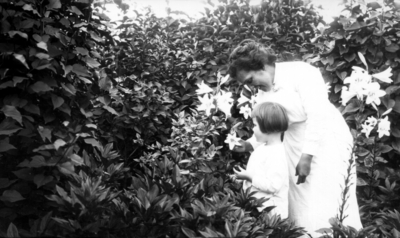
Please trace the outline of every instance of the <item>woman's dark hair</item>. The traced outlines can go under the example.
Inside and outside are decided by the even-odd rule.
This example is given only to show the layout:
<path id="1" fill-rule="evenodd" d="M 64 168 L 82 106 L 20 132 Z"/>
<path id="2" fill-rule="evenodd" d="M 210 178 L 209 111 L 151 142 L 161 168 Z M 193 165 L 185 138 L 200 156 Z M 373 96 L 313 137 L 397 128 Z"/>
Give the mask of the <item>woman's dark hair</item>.
<path id="1" fill-rule="evenodd" d="M 259 43 L 255 41 L 250 39 L 246 39 L 239 44 L 231 53 L 229 57 L 229 73 L 232 78 L 236 77 L 238 72 L 242 70 L 247 71 L 255 70 L 253 71 L 263 70 L 265 65 L 275 66 L 276 57 L 277 58 L 272 49 L 266 47 Z"/>
<path id="2" fill-rule="evenodd" d="M 283 132 L 287 130 L 289 121 L 286 111 L 280 104 L 272 102 L 266 102 L 257 105 L 252 112 L 252 118 L 256 118 L 258 124 L 261 132 L 266 133 L 272 133 Z"/>

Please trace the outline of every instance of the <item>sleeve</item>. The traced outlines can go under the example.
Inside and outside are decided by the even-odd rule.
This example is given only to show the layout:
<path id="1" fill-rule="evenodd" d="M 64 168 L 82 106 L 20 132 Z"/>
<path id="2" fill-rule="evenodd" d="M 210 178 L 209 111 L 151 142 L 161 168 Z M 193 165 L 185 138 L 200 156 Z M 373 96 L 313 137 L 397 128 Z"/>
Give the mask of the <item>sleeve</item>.
<path id="1" fill-rule="evenodd" d="M 325 131 L 326 123 L 325 117 L 330 116 L 325 112 L 328 107 L 329 101 L 326 86 L 323 77 L 318 69 L 304 62 L 304 71 L 302 72 L 305 77 L 297 81 L 298 83 L 296 89 L 300 96 L 304 110 L 307 116 L 305 133 L 302 153 L 316 156 L 322 136 Z"/>
<path id="2" fill-rule="evenodd" d="M 254 175 L 252 181 L 252 186 L 258 189 L 263 192 L 270 194 L 274 194 L 278 192 L 282 187 L 284 185 L 285 181 L 289 179 L 288 170 L 286 159 L 283 153 L 273 153 L 267 152 L 269 153 L 261 153 L 264 154 L 268 154 L 268 160 L 259 166 L 258 171 Z"/>

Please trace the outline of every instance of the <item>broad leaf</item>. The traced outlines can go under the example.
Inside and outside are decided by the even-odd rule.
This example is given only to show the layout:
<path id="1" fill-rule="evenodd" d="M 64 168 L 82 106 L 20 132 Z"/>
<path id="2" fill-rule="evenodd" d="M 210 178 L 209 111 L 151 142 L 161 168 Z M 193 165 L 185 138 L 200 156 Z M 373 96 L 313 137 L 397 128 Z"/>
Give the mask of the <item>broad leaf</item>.
<path id="1" fill-rule="evenodd" d="M 14 145 L 9 144 L 9 138 L 7 138 L 3 140 L 0 140 L 0 152 L 4 152 L 14 149 L 16 149 L 16 147 L 12 146 Z"/>
<path id="2" fill-rule="evenodd" d="M 4 105 L 2 109 L 0 110 L 6 115 L 4 116 L 12 118 L 17 121 L 22 125 L 22 118 L 21 114 L 14 106 Z"/>
<path id="3" fill-rule="evenodd" d="M 59 97 L 56 95 L 52 94 L 51 97 L 53 105 L 53 109 L 55 109 L 59 107 L 64 103 L 64 99 L 60 97 Z"/>
<path id="4" fill-rule="evenodd" d="M 20 237 L 19 234 L 17 227 L 11 222 L 9 226 L 8 225 L 7 233 L 7 237 L 18 238 Z"/>
<path id="5" fill-rule="evenodd" d="M 20 62 L 28 69 L 29 69 L 29 67 L 27 63 L 26 64 L 26 60 L 24 56 L 20 54 L 16 54 L 14 53 L 13 55 L 15 58 L 16 59 Z"/>
<path id="6" fill-rule="evenodd" d="M 39 81 L 34 84 L 30 86 L 30 90 L 31 89 L 35 92 L 37 93 L 42 92 L 52 91 L 53 89 L 51 88 L 46 84 L 43 82 Z"/>
<path id="7" fill-rule="evenodd" d="M 26 199 L 25 198 L 21 196 L 21 195 L 18 191 L 12 190 L 5 190 L 0 198 L 0 200 L 10 202 L 16 202 L 22 200 Z"/>
<path id="8" fill-rule="evenodd" d="M 45 7 L 49 10 L 62 8 L 61 7 L 62 5 L 60 1 L 60 0 L 49 0 L 49 4 Z"/>

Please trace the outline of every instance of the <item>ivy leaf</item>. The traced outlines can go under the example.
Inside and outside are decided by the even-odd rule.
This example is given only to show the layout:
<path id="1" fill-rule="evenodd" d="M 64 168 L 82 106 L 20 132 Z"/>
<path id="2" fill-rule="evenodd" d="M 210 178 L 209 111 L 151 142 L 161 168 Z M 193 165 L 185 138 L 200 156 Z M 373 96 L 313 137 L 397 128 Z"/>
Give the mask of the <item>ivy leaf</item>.
<path id="1" fill-rule="evenodd" d="M 16 149 L 13 145 L 9 144 L 9 138 L 7 138 L 5 139 L 0 141 L 0 152 L 4 152 L 12 149 Z"/>
<path id="2" fill-rule="evenodd" d="M 0 200 L 10 202 L 12 203 L 15 202 L 22 200 L 26 199 L 25 198 L 21 196 L 21 195 L 18 191 L 12 190 L 5 190 L 0 198 Z"/>
<path id="3" fill-rule="evenodd" d="M 52 93 L 51 97 L 53 105 L 53 109 L 55 109 L 59 107 L 64 103 L 64 99 L 53 94 Z"/>
<path id="4" fill-rule="evenodd" d="M 61 7 L 62 5 L 60 1 L 60 0 L 49 0 L 49 4 L 45 7 L 49 10 L 62 8 Z"/>
<path id="5" fill-rule="evenodd" d="M 16 59 L 22 63 L 28 70 L 29 68 L 29 67 L 27 63 L 26 64 L 26 60 L 24 56 L 20 54 L 16 54 L 14 53 L 13 55 L 15 58 Z"/>
<path id="6" fill-rule="evenodd" d="M 52 91 L 53 89 L 51 88 L 46 84 L 43 82 L 39 81 L 34 84 L 30 86 L 30 90 L 31 89 L 35 92 L 37 93 L 42 92 Z"/>
<path id="7" fill-rule="evenodd" d="M 4 116 L 12 118 L 17 121 L 22 125 L 22 117 L 20 113 L 14 106 L 4 105 L 2 109 L 0 110 L 6 115 Z"/>

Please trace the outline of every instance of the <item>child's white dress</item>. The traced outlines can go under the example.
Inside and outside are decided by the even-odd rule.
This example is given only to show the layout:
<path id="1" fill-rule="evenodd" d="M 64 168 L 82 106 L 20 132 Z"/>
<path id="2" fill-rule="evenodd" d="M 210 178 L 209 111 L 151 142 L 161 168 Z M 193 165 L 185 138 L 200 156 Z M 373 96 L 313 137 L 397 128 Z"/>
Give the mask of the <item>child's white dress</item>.
<path id="1" fill-rule="evenodd" d="M 246 181 L 243 182 L 243 189 L 245 190 L 249 187 L 251 187 L 251 191 L 256 191 L 255 198 L 269 198 L 269 200 L 263 203 L 263 207 L 258 209 L 260 211 L 270 206 L 277 206 L 270 212 L 273 214 L 279 214 L 283 218 L 288 218 L 288 198 L 289 182 L 288 167 L 286 159 L 284 147 L 282 143 L 274 145 L 269 145 L 263 144 L 257 147 L 251 155 L 247 165 L 246 170 L 252 174 L 253 176 L 252 182 Z"/>
<path id="2" fill-rule="evenodd" d="M 352 146 L 352 137 L 348 127 L 339 111 L 330 103 L 325 83 L 318 69 L 304 62 L 286 62 L 276 63 L 275 74 L 275 89 L 268 92 L 260 91 L 257 103 L 272 101 L 280 104 L 287 110 L 289 121 L 289 129 L 285 132 L 284 145 L 288 162 L 290 179 L 289 184 L 289 218 L 299 226 L 304 227 L 314 237 L 321 235 L 317 231 L 322 228 L 330 228 L 329 219 L 337 216 L 344 184 L 344 178 L 347 174 L 348 162 L 350 158 Z M 345 212 L 348 216 L 343 223 L 358 229 L 362 228 L 356 196 L 356 178 L 355 169 L 353 167 L 350 191 Z M 310 175 L 306 177 L 306 182 L 296 186 L 297 178 L 294 173 L 302 153 L 313 155 Z M 258 145 L 254 136 L 248 140 L 255 149 Z"/>

